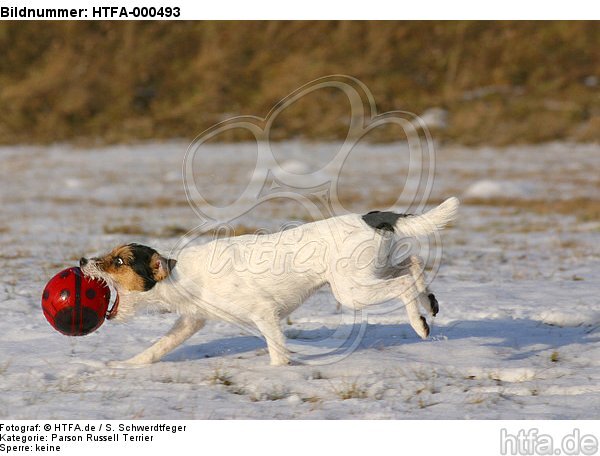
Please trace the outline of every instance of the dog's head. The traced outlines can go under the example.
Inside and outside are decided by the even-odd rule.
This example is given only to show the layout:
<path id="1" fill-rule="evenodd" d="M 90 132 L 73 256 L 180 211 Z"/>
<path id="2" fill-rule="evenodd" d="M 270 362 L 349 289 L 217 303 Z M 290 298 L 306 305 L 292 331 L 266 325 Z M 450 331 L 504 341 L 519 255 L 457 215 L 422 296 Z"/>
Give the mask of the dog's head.
<path id="1" fill-rule="evenodd" d="M 133 243 L 117 247 L 104 256 L 91 258 L 80 258 L 80 265 L 83 273 L 90 277 L 103 280 L 114 287 L 119 291 L 130 292 L 145 292 L 151 290 L 158 282 L 167 278 L 176 264 L 176 260 L 166 258 L 162 256 L 155 250 L 149 247 Z"/>

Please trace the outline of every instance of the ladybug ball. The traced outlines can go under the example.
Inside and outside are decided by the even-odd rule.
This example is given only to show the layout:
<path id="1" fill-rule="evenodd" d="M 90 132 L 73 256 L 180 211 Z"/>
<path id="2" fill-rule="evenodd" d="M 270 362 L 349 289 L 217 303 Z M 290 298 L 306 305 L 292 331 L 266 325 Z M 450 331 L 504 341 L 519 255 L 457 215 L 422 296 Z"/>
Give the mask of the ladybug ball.
<path id="1" fill-rule="evenodd" d="M 73 267 L 64 270 L 55 275 L 47 284 L 43 292 L 41 304 L 44 315 L 50 324 L 58 331 L 65 335 L 72 336 L 81 336 L 86 335 L 94 331 L 102 325 L 105 319 L 110 300 L 110 288 L 102 282 L 86 277 L 78 267 Z"/>

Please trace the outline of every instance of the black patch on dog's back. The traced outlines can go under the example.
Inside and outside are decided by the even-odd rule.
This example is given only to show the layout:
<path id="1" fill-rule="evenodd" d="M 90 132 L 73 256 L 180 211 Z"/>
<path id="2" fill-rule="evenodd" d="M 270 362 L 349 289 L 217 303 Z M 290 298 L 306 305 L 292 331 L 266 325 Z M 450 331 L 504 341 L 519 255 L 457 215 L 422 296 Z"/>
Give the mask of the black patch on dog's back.
<path id="1" fill-rule="evenodd" d="M 385 211 L 384 212 L 378 211 L 372 211 L 361 217 L 368 225 L 374 229 L 387 231 L 394 232 L 394 227 L 396 223 L 399 218 L 403 218 L 412 215 L 410 214 L 403 214 Z"/>
<path id="2" fill-rule="evenodd" d="M 151 261 L 153 255 L 157 253 L 157 251 L 149 247 L 142 245 L 133 243 L 129 245 L 134 259 L 128 264 L 142 279 L 144 283 L 144 292 L 152 289 L 157 282 L 154 277 L 154 272 L 152 268 Z"/>

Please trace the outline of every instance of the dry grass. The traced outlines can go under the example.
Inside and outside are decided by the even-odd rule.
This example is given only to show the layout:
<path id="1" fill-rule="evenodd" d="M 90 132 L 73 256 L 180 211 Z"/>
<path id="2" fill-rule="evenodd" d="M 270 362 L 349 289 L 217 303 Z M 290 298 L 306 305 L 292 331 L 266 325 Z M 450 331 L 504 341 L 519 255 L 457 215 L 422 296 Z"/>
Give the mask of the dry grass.
<path id="1" fill-rule="evenodd" d="M 335 393 L 339 398 L 343 400 L 354 399 L 361 399 L 369 397 L 365 386 L 361 385 L 356 381 L 352 382 L 343 382 L 341 385 L 333 387 Z"/>
<path id="2" fill-rule="evenodd" d="M 61 23 L 5 23 L 0 26 L 0 105 L 0 143 L 77 141 L 81 143 L 124 142 L 149 138 L 192 137 L 227 116 L 238 114 L 265 115 L 281 98 L 309 81 L 327 74 L 347 74 L 357 77 L 370 87 L 381 112 L 397 109 L 418 113 L 435 106 L 449 110 L 449 128 L 435 132 L 436 138 L 471 144 L 545 141 L 567 137 L 588 142 L 600 139 L 597 87 L 585 83 L 586 77 L 597 74 L 597 23 L 589 22 L 378 21 L 180 22 L 149 22 Z M 324 90 L 297 101 L 275 122 L 272 138 L 304 137 L 323 140 L 343 138 L 347 134 L 348 102 L 340 91 Z M 395 128 L 375 130 L 372 141 L 397 140 L 402 134 Z M 219 139 L 227 141 L 247 140 L 247 132 L 236 128 Z"/>
<path id="3" fill-rule="evenodd" d="M 144 236 L 150 233 L 138 225 L 104 225 L 103 230 L 105 234 L 112 234 L 135 235 L 142 235 Z"/>
<path id="4" fill-rule="evenodd" d="M 145 208 L 156 208 L 179 207 L 184 207 L 189 206 L 188 201 L 183 199 L 177 199 L 165 197 L 158 197 L 151 200 L 134 200 L 121 202 L 118 204 L 126 207 Z"/>
<path id="5" fill-rule="evenodd" d="M 124 208 L 149 208 L 154 209 L 172 207 L 186 207 L 190 204 L 185 200 L 160 197 L 150 200 L 127 200 L 115 202 L 113 201 L 106 201 L 95 199 L 83 199 L 79 197 L 71 197 L 51 196 L 43 199 L 46 202 L 61 205 L 80 205 L 84 204 L 89 206 L 106 207 L 111 207 L 118 206 Z"/>
<path id="6" fill-rule="evenodd" d="M 162 228 L 160 232 L 160 236 L 165 237 L 178 237 L 183 235 L 187 233 L 189 230 L 184 227 L 177 225 L 169 225 L 167 226 Z"/>
<path id="7" fill-rule="evenodd" d="M 227 372 L 218 367 L 216 367 L 208 378 L 209 382 L 214 385 L 223 385 L 229 387 L 233 385 L 232 376 Z"/>
<path id="8" fill-rule="evenodd" d="M 471 398 L 466 400 L 466 403 L 469 404 L 476 405 L 481 404 L 485 402 L 485 396 L 481 395 L 477 395 L 472 397 Z"/>
<path id="9" fill-rule="evenodd" d="M 487 206 L 505 208 L 509 207 L 515 210 L 517 214 L 522 213 L 535 213 L 541 215 L 568 215 L 575 216 L 577 220 L 582 222 L 595 221 L 600 221 L 600 199 L 594 199 L 581 197 L 565 200 L 557 200 L 553 199 L 543 200 L 528 200 L 505 198 L 478 199 L 474 198 L 464 200 L 463 204 Z"/>
<path id="10" fill-rule="evenodd" d="M 255 226 L 251 226 L 243 224 L 239 224 L 234 226 L 225 226 L 213 229 L 208 231 L 204 234 L 214 237 L 223 238 L 228 237 L 239 236 L 249 234 L 267 234 L 264 228 L 260 228 Z"/>
<path id="11" fill-rule="evenodd" d="M 316 396 L 307 396 L 301 398 L 301 401 L 306 403 L 317 404 L 322 402 L 324 400 L 320 397 Z"/>
<path id="12" fill-rule="evenodd" d="M 178 225 L 169 225 L 161 228 L 151 229 L 146 228 L 139 224 L 131 223 L 132 224 L 110 225 L 103 225 L 103 233 L 115 235 L 113 234 L 132 236 L 168 237 L 178 237 L 188 233 L 187 229 Z"/>

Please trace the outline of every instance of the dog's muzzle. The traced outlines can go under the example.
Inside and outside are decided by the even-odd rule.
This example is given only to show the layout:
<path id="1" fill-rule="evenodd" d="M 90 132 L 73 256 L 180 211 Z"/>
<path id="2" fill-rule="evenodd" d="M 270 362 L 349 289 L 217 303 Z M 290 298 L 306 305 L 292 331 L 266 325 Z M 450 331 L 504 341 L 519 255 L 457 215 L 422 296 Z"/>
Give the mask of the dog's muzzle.
<path id="1" fill-rule="evenodd" d="M 112 306 L 108 311 L 107 309 L 106 318 L 107 320 L 111 320 L 111 319 L 115 318 L 118 312 L 119 302 L 119 295 L 117 291 L 115 289 L 115 300 Z M 84 268 L 87 264 L 88 266 L 89 261 L 86 257 L 81 257 L 79 261 L 80 268 Z"/>

